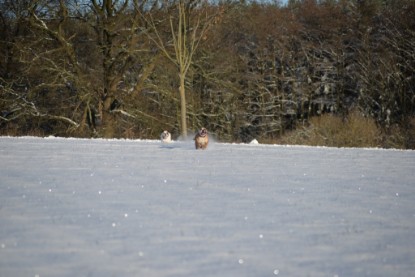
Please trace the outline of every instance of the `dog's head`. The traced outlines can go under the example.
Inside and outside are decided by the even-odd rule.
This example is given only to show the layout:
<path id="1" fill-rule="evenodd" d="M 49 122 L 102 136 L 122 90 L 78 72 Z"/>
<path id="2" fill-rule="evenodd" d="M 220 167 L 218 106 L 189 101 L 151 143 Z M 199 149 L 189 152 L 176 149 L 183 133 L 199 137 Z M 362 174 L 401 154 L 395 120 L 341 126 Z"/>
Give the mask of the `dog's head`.
<path id="1" fill-rule="evenodd" d="M 202 137 L 203 137 L 207 136 L 208 132 L 206 128 L 202 128 L 199 132 L 199 136 Z"/>

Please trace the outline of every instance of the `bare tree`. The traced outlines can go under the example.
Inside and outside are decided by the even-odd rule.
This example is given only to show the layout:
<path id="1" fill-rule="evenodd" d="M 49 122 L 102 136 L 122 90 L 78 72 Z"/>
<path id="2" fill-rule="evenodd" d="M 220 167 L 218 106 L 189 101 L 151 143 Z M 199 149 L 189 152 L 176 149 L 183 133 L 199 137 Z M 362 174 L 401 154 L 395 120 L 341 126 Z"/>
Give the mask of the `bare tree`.
<path id="1" fill-rule="evenodd" d="M 104 1 L 91 0 L 92 8 L 95 18 L 91 23 L 96 33 L 102 61 L 102 88 L 100 88 L 100 98 L 99 113 L 101 117 L 103 126 L 103 135 L 106 137 L 114 137 L 117 123 L 117 115 L 135 119 L 137 114 L 143 115 L 147 117 L 152 117 L 137 109 L 137 107 L 131 107 L 130 111 L 123 109 L 123 103 L 122 99 L 127 97 L 130 99 L 135 95 L 139 94 L 143 89 L 144 83 L 151 74 L 157 61 L 157 54 L 150 51 L 147 44 L 147 39 L 142 30 L 146 28 L 140 16 L 141 13 L 133 12 L 132 7 L 137 11 L 141 11 L 144 9 L 152 10 L 155 6 L 151 7 L 147 1 L 131 0 L 117 1 L 119 0 L 102 0 Z M 127 87 L 127 96 L 123 97 L 123 93 L 126 89 Z M 128 83 L 127 78 L 132 79 Z M 131 78 L 132 73 L 136 75 Z"/>
<path id="2" fill-rule="evenodd" d="M 64 34 L 63 27 L 67 23 L 68 15 L 64 1 L 33 0 L 19 3 L 11 1 L 3 4 L 7 11 L 7 16 L 14 14 L 14 23 L 10 19 L 9 27 L 14 26 L 14 30 L 7 41 L 9 50 L 7 54 L 6 73 L 0 80 L 2 91 L 2 101 L 6 106 L 1 119 L 6 122 L 18 121 L 23 118 L 37 118 L 49 121 L 59 121 L 70 125 L 71 130 L 77 129 L 80 125 L 73 113 L 67 113 L 64 108 L 52 110 L 46 106 L 53 105 L 53 98 L 46 99 L 44 96 L 55 91 L 68 91 L 70 86 L 74 85 L 80 73 L 74 49 L 68 37 Z M 55 98 L 67 97 L 67 93 L 61 93 Z M 46 73 L 40 78 L 40 72 Z M 5 17 L 1 15 L 4 21 Z"/>
<path id="3" fill-rule="evenodd" d="M 215 17 L 211 15 L 204 9 L 203 2 L 190 0 L 180 0 L 175 4 L 177 13 L 175 16 L 170 15 L 169 19 L 170 31 L 170 40 L 166 41 L 158 29 L 157 24 L 151 14 L 143 14 L 143 17 L 149 25 L 152 32 L 147 32 L 148 37 L 152 40 L 165 57 L 177 66 L 179 78 L 180 111 L 181 134 L 185 139 L 187 136 L 187 115 L 185 85 L 186 77 L 193 62 L 194 56 L 201 42 L 205 37 L 207 32 L 214 21 Z M 169 48 L 171 42 L 174 49 L 173 54 Z"/>

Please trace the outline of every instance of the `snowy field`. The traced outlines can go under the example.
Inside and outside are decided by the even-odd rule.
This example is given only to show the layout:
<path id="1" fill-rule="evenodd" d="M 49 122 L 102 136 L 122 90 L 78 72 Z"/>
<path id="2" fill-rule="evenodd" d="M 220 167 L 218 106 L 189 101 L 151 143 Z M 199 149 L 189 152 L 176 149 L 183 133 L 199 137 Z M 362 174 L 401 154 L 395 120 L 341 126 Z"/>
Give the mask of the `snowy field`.
<path id="1" fill-rule="evenodd" d="M 415 276 L 415 151 L 367 149 L 346 149 L 230 144 L 212 143 L 206 151 L 195 151 L 192 141 L 163 145 L 157 141 L 147 141 L 11 138 L 1 137 L 0 142 L 0 277 L 89 276 L 143 276 L 147 277 L 160 276 L 244 276 L 260 277 L 271 276 Z"/>

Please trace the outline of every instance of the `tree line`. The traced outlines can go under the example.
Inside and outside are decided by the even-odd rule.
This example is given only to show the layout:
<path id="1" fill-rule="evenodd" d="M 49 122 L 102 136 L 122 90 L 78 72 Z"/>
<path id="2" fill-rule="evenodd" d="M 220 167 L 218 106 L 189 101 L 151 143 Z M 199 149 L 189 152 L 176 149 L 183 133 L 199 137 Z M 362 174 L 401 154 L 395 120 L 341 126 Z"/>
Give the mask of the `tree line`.
<path id="1" fill-rule="evenodd" d="M 398 132 L 403 138 L 402 147 L 414 148 L 415 108 L 415 1 L 411 0 L 324 0 L 293 0 L 284 5 L 278 2 L 268 2 L 180 0 L 165 1 L 155 0 L 0 0 L 0 133 L 4 135 L 48 135 L 86 137 L 155 138 L 166 128 L 176 137 L 204 126 L 221 141 L 249 141 L 255 138 L 266 141 L 273 141 L 310 123 L 310 119 L 329 115 L 347 122 L 352 113 L 373 121 L 383 137 Z"/>

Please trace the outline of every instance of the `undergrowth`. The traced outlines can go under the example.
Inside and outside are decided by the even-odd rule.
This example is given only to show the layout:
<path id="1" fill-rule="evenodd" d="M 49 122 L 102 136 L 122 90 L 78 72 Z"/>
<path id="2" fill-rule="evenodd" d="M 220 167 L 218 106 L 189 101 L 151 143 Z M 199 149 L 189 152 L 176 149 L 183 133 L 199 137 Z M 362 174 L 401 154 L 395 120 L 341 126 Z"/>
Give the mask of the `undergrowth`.
<path id="1" fill-rule="evenodd" d="M 411 118 L 405 125 L 405 127 L 399 127 L 397 124 L 388 128 L 382 128 L 377 125 L 374 119 L 366 117 L 355 110 L 345 118 L 339 116 L 328 114 L 311 118 L 307 124 L 285 134 L 271 142 L 273 143 L 282 144 L 309 145 L 314 146 L 345 147 L 376 147 L 406 149 L 415 149 L 415 118 Z M 263 141 L 269 143 L 272 141 Z"/>

